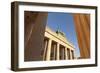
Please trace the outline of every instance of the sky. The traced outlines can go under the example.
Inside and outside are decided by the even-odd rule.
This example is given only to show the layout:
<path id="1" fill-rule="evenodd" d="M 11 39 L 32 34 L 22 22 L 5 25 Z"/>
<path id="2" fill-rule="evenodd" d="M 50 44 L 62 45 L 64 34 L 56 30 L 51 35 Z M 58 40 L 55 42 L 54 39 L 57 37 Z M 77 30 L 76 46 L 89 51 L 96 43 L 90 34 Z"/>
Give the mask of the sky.
<path id="1" fill-rule="evenodd" d="M 80 55 L 78 44 L 75 30 L 73 17 L 72 14 L 68 13 L 54 12 L 48 12 L 47 26 L 53 30 L 56 31 L 58 28 L 59 26 L 59 30 L 65 33 L 65 37 L 66 36 L 68 41 L 72 43 L 75 47 L 76 48 L 75 51 L 75 56 L 77 57 L 81 56 Z"/>

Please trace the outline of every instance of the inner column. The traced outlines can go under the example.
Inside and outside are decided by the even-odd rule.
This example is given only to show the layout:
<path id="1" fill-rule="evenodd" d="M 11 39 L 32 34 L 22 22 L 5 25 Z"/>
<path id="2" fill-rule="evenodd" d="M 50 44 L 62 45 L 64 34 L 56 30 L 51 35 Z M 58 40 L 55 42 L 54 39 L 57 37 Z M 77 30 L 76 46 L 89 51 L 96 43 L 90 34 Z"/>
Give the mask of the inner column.
<path id="1" fill-rule="evenodd" d="M 57 43 L 54 41 L 52 41 L 51 51 L 50 60 L 56 60 L 57 58 L 56 59 L 57 53 Z"/>
<path id="2" fill-rule="evenodd" d="M 71 49 L 67 48 L 67 52 L 68 60 L 70 60 L 70 50 Z"/>
<path id="3" fill-rule="evenodd" d="M 66 55 L 65 52 L 65 47 L 62 45 L 60 45 L 60 60 L 65 60 Z"/>

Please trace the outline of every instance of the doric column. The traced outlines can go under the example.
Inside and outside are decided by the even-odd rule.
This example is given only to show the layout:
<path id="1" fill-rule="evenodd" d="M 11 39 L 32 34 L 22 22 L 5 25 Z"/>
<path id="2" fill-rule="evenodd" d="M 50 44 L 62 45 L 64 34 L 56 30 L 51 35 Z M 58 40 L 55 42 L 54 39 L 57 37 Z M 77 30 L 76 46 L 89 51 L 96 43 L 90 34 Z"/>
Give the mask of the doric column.
<path id="1" fill-rule="evenodd" d="M 67 48 L 65 46 L 65 57 L 66 55 L 65 59 L 67 60 L 68 59 L 67 52 Z"/>
<path id="2" fill-rule="evenodd" d="M 49 61 L 50 60 L 51 48 L 52 44 L 51 46 L 52 40 L 50 38 L 48 41 L 48 44 L 46 56 L 46 60 Z"/>
<path id="3" fill-rule="evenodd" d="M 72 59 L 74 59 L 74 51 L 72 51 Z"/>
<path id="4" fill-rule="evenodd" d="M 54 60 L 56 60 L 56 55 L 57 57 L 56 53 L 57 55 L 56 51 L 57 53 L 57 46 L 58 45 L 54 44 L 54 49 L 53 47 L 54 51 Z"/>
<path id="5" fill-rule="evenodd" d="M 70 52 L 70 60 L 72 60 L 72 53 L 70 49 L 69 48 Z"/>
<path id="6" fill-rule="evenodd" d="M 59 60 L 59 43 L 57 43 L 57 60 Z"/>
<path id="7" fill-rule="evenodd" d="M 76 32 L 77 37 L 80 50 L 80 57 L 83 58 L 90 58 L 90 15 L 88 14 L 74 14 L 73 17 L 74 15 L 74 20 L 75 24 Z"/>
<path id="8" fill-rule="evenodd" d="M 47 59 L 46 58 L 46 51 L 48 44 L 48 40 L 45 40 L 44 45 L 44 49 L 43 56 L 43 60 Z"/>
<path id="9" fill-rule="evenodd" d="M 65 47 L 62 48 L 63 52 L 63 60 L 67 59 L 66 58 L 65 51 Z"/>
<path id="10" fill-rule="evenodd" d="M 24 44 L 25 50 L 24 54 L 25 52 L 24 59 L 26 61 L 40 61 L 44 59 L 41 57 L 41 49 L 44 48 L 44 44 L 43 46 L 44 41 L 44 37 L 45 29 L 47 18 L 48 13 L 46 12 L 40 13 L 42 12 L 37 12 L 25 11 L 24 14 L 25 25 L 24 26 L 25 31 L 24 32 Z"/>

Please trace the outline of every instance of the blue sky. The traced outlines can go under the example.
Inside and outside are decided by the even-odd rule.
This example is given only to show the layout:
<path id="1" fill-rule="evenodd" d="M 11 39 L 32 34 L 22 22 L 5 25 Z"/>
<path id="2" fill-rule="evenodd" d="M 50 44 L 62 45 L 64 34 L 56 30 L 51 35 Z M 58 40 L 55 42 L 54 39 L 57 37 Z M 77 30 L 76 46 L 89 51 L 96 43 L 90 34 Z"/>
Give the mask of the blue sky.
<path id="1" fill-rule="evenodd" d="M 48 26 L 55 31 L 57 30 L 58 26 L 60 27 L 60 31 L 64 32 L 69 42 L 71 42 L 75 47 L 76 48 L 75 53 L 76 56 L 80 56 L 79 49 L 77 41 L 76 32 L 75 31 L 74 22 L 72 14 L 68 13 L 64 13 L 54 12 L 50 12 L 48 13 L 47 26 Z"/>

